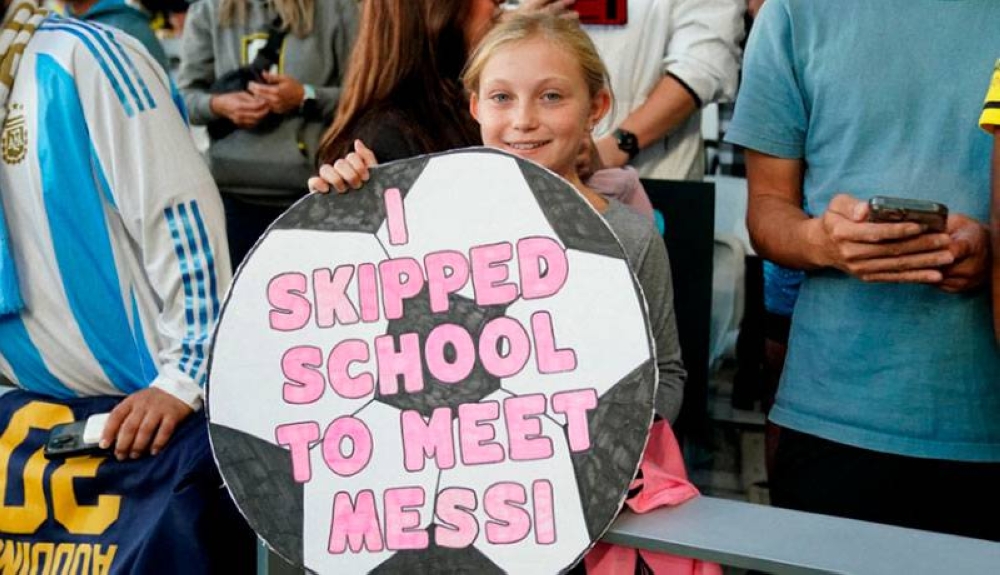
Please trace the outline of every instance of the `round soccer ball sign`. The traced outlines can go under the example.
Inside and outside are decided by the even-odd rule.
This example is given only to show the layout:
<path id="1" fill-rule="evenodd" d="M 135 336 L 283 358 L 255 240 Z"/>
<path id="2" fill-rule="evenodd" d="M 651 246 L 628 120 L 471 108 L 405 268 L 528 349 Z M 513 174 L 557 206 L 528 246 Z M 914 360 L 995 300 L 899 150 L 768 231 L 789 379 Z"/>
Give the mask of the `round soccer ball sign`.
<path id="1" fill-rule="evenodd" d="M 380 165 L 362 190 L 340 195 L 314 195 L 303 199 L 274 223 L 239 270 L 220 319 L 211 360 L 208 403 L 212 448 L 233 498 L 264 541 L 285 559 L 319 573 L 561 573 L 571 568 L 606 530 L 621 507 L 638 465 L 652 417 L 656 372 L 644 301 L 619 244 L 598 213 L 566 182 L 532 163 L 495 151 L 471 149 Z"/>

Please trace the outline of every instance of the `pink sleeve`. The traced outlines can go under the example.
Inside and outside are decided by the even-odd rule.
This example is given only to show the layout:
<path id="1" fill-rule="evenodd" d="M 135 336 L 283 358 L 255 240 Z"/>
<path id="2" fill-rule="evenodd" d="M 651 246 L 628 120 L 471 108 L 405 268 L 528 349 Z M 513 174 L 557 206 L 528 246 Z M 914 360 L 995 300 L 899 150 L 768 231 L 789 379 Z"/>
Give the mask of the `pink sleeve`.
<path id="1" fill-rule="evenodd" d="M 623 203 L 636 211 L 653 219 L 653 209 L 645 190 L 635 169 L 629 166 L 622 168 L 611 168 L 597 171 L 586 181 L 586 185 L 608 198 L 613 198 Z"/>

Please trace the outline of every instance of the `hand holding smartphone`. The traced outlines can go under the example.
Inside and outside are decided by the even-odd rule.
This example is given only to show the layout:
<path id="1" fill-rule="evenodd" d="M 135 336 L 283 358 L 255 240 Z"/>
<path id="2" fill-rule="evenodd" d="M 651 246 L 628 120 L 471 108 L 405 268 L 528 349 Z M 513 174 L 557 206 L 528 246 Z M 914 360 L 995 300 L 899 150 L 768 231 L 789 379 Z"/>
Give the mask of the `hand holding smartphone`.
<path id="1" fill-rule="evenodd" d="M 869 221 L 887 223 L 914 222 L 926 225 L 928 232 L 945 232 L 947 228 L 948 207 L 943 204 L 929 201 L 881 196 L 874 196 L 868 201 L 869 207 Z"/>
<path id="2" fill-rule="evenodd" d="M 110 413 L 93 414 L 85 420 L 56 425 L 51 430 L 44 449 L 45 456 L 50 459 L 105 453 L 111 453 L 111 448 L 101 449 L 99 444 L 104 427 Z"/>

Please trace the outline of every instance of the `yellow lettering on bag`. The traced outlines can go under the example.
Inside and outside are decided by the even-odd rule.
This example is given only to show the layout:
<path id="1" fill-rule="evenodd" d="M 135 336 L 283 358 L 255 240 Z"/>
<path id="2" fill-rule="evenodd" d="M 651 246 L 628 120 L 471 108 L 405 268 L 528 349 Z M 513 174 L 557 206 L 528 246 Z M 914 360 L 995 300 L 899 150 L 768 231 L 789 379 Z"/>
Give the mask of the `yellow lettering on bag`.
<path id="1" fill-rule="evenodd" d="M 83 456 L 68 458 L 51 475 L 51 485 L 54 517 L 68 532 L 79 535 L 99 535 L 118 519 L 121 500 L 121 496 L 105 495 L 98 496 L 96 505 L 79 505 L 76 498 L 73 483 L 76 478 L 91 478 L 96 476 L 98 467 L 103 463 L 104 458 Z"/>
<path id="2" fill-rule="evenodd" d="M 23 561 L 23 554 L 18 552 L 18 542 L 11 540 L 0 540 L 0 573 L 9 574 L 17 573 L 20 569 Z"/>
<path id="3" fill-rule="evenodd" d="M 42 449 L 37 449 L 28 459 L 23 469 L 23 486 L 24 496 L 22 505 L 7 505 L 0 499 L 0 531 L 18 534 L 30 534 L 35 532 L 47 518 L 48 514 L 43 485 L 43 475 L 48 462 L 44 456 Z M 73 415 L 69 407 L 42 402 L 31 402 L 17 410 L 11 418 L 6 429 L 0 437 L 0 471 L 0 494 L 6 493 L 12 453 L 19 445 L 25 441 L 31 428 L 51 429 L 54 425 L 73 421 Z"/>
<path id="4" fill-rule="evenodd" d="M 57 522 L 73 535 L 99 535 L 119 518 L 121 495 L 99 495 L 95 505 L 79 505 L 73 485 L 76 479 L 96 477 L 98 469 L 106 457 L 70 457 L 60 463 L 51 476 L 50 483 L 54 516 Z M 49 463 L 41 448 L 30 455 L 22 470 L 24 496 L 22 505 L 5 505 L 0 497 L 0 531 L 18 534 L 34 534 L 49 515 L 44 492 L 44 472 Z M 11 456 L 14 450 L 25 441 L 31 428 L 47 430 L 58 424 L 74 421 L 72 411 L 66 406 L 43 402 L 31 402 L 16 410 L 0 439 L 0 493 L 6 493 Z"/>
<path id="5" fill-rule="evenodd" d="M 91 558 L 91 545 L 87 544 L 77 546 L 69 573 L 80 575 L 89 575 Z"/>
<path id="6" fill-rule="evenodd" d="M 54 550 L 54 544 L 49 542 L 37 543 L 33 544 L 31 549 L 32 565 L 33 568 L 32 573 L 37 573 L 41 575 L 50 575 L 52 570 L 52 561 Z"/>
<path id="7" fill-rule="evenodd" d="M 75 543 L 59 543 L 55 549 L 52 565 L 52 571 L 53 575 L 69 575 L 74 573 L 70 571 L 73 555 L 77 546 Z"/>
<path id="8" fill-rule="evenodd" d="M 106 575 L 109 571 L 114 559 L 118 545 L 109 545 L 106 552 L 102 554 L 101 552 L 100 545 L 95 545 L 93 552 L 93 561 L 92 563 L 94 575 Z"/>

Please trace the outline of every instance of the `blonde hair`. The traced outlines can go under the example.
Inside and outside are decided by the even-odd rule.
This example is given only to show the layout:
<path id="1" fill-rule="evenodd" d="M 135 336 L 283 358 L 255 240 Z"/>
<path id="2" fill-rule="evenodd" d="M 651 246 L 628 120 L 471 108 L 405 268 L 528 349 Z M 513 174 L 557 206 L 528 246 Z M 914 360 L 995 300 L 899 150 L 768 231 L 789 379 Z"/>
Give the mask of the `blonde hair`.
<path id="1" fill-rule="evenodd" d="M 313 31 L 315 18 L 314 0 L 269 0 L 270 5 L 280 18 L 283 29 L 300 38 L 307 36 Z M 234 23 L 243 24 L 247 21 L 247 6 L 250 0 L 220 0 L 219 17 L 220 27 L 231 27 Z"/>
<path id="2" fill-rule="evenodd" d="M 541 12 L 509 14 L 484 37 L 473 53 L 462 75 L 463 84 L 467 90 L 474 93 L 478 91 L 483 70 L 487 62 L 501 49 L 511 44 L 540 37 L 567 50 L 578 62 L 590 95 L 593 99 L 601 90 L 610 90 L 609 76 L 607 69 L 591 39 L 576 21 Z"/>

